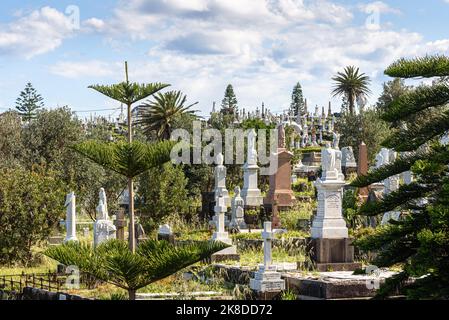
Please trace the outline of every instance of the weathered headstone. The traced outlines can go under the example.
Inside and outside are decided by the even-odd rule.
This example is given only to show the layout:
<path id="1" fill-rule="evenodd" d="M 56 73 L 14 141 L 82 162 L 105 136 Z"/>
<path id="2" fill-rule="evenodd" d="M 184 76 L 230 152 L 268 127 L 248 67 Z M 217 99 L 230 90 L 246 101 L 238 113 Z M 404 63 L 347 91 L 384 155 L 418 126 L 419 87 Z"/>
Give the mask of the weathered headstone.
<path id="1" fill-rule="evenodd" d="M 258 172 L 259 168 L 257 162 L 256 139 L 257 135 L 255 130 L 251 129 L 248 134 L 248 142 L 247 157 L 247 161 L 244 166 L 244 183 L 243 188 L 241 192 L 241 196 L 245 202 L 245 206 L 249 206 L 253 207 L 260 206 L 263 202 L 263 200 L 260 189 L 258 187 Z"/>
<path id="2" fill-rule="evenodd" d="M 226 187 L 226 172 L 227 172 L 226 168 L 223 164 L 224 162 L 224 158 L 222 153 L 219 153 L 216 157 L 215 161 L 216 165 L 214 173 L 215 179 L 215 186 L 214 190 L 215 196 L 215 200 L 217 200 L 219 194 L 222 194 L 225 200 L 225 202 L 226 206 L 230 206 L 230 200 L 227 188 Z"/>
<path id="3" fill-rule="evenodd" d="M 323 149 L 322 165 L 323 169 L 322 173 L 322 177 L 318 179 L 315 183 L 318 193 L 318 204 L 317 215 L 313 222 L 311 231 L 312 233 L 312 238 L 348 238 L 348 229 L 342 215 L 342 189 L 345 184 L 344 177 L 339 171 L 336 160 L 341 151 L 331 148 L 328 143 L 326 148 Z"/>
<path id="4" fill-rule="evenodd" d="M 342 153 L 342 169 L 343 171 L 346 175 L 353 172 L 356 172 L 357 168 L 357 164 L 356 161 L 352 147 L 348 146 L 350 147 L 344 147 L 341 149 Z"/>
<path id="5" fill-rule="evenodd" d="M 262 237 L 264 240 L 264 261 L 263 265 L 259 265 L 259 270 L 255 274 L 254 279 L 250 279 L 250 288 L 255 291 L 259 294 L 270 293 L 277 293 L 285 289 L 285 281 L 281 279 L 281 274 L 277 272 L 277 269 L 275 265 L 272 265 L 272 241 L 274 234 L 272 231 L 272 226 L 271 222 L 264 222 L 264 230 L 262 233 Z"/>
<path id="6" fill-rule="evenodd" d="M 240 187 L 237 186 L 235 189 L 235 194 L 231 202 L 231 221 L 229 227 L 232 229 L 236 229 L 238 230 L 247 228 L 246 224 L 244 220 L 244 201 L 242 197 L 241 199 L 240 192 L 241 192 Z"/>
<path id="7" fill-rule="evenodd" d="M 108 213 L 106 196 L 105 191 L 102 187 L 99 193 L 99 203 L 97 207 L 97 212 L 96 221 L 94 224 L 94 246 L 96 246 L 107 240 L 116 238 L 116 228 L 113 223 L 109 218 Z"/>
<path id="8" fill-rule="evenodd" d="M 76 197 L 74 192 L 70 192 L 66 197 L 65 207 L 67 208 L 66 211 L 66 218 L 65 222 L 66 230 L 66 236 L 64 240 L 64 242 L 74 241 L 78 241 L 76 234 Z"/>
<path id="9" fill-rule="evenodd" d="M 285 141 L 279 138 L 277 153 L 273 156 L 277 158 L 277 164 L 278 166 L 276 172 L 270 176 L 270 188 L 267 195 L 264 199 L 264 205 L 271 206 L 271 208 L 273 219 L 272 221 L 275 228 L 280 227 L 280 221 L 277 213 L 278 211 L 292 206 L 295 199 L 294 193 L 291 188 L 291 178 L 292 174 L 291 165 L 291 160 L 294 155 L 285 148 Z M 278 137 L 282 137 L 282 133 L 284 130 L 282 124 L 278 129 L 280 133 Z"/>
<path id="10" fill-rule="evenodd" d="M 116 238 L 120 240 L 125 240 L 125 231 L 126 223 L 125 214 L 125 210 L 124 208 L 120 208 L 117 214 L 117 217 L 115 221 L 114 220 L 114 224 L 116 228 Z"/>
<path id="11" fill-rule="evenodd" d="M 315 183 L 318 194 L 318 204 L 317 213 L 312 223 L 311 234 L 312 241 L 310 243 L 312 254 L 312 258 L 316 264 L 316 268 L 320 271 L 328 271 L 327 269 L 331 268 L 335 270 L 354 270 L 361 266 L 354 263 L 354 252 L 348 237 L 348 229 L 345 221 L 342 215 L 342 196 L 345 183 L 341 168 L 341 150 L 333 149 L 328 142 L 322 153 L 322 176 Z"/>
<path id="12" fill-rule="evenodd" d="M 157 237 L 158 237 L 158 240 L 163 240 L 167 241 L 171 243 L 174 243 L 174 236 L 173 232 L 171 228 L 168 224 L 163 224 L 165 225 L 159 226 Z"/>
<path id="13" fill-rule="evenodd" d="M 219 241 L 231 245 L 232 241 L 229 237 L 229 233 L 225 231 L 225 213 L 227 209 L 224 198 L 221 193 L 217 199 L 217 203 L 214 209 L 215 210 L 216 224 L 216 229 L 212 236 L 212 241 Z M 239 256 L 237 252 L 236 246 L 232 246 L 213 254 L 211 257 L 212 262 L 217 262 L 225 260 L 239 260 Z"/>

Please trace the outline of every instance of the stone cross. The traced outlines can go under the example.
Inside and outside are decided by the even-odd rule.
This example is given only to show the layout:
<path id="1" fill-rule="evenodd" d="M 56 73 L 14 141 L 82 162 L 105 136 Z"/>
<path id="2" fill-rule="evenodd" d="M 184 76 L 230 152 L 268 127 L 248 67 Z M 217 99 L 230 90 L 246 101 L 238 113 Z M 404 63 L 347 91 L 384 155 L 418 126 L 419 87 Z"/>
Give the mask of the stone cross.
<path id="1" fill-rule="evenodd" d="M 225 213 L 227 210 L 227 208 L 225 204 L 225 200 L 222 194 L 219 194 L 219 196 L 217 199 L 216 206 L 214 207 L 215 215 L 216 230 L 212 236 L 212 240 L 216 241 L 220 241 L 226 243 L 231 244 L 232 242 L 228 235 L 228 232 L 225 231 Z"/>
<path id="2" fill-rule="evenodd" d="M 78 240 L 76 236 L 76 197 L 73 191 L 66 196 L 65 208 L 66 207 L 67 208 L 66 213 L 66 237 L 64 241 L 64 242 L 73 241 L 78 241 Z"/>
<path id="3" fill-rule="evenodd" d="M 272 238 L 273 240 L 272 223 L 270 222 L 264 222 L 264 230 L 262 233 L 262 237 L 264 241 L 264 266 L 265 270 L 268 270 L 272 263 Z"/>

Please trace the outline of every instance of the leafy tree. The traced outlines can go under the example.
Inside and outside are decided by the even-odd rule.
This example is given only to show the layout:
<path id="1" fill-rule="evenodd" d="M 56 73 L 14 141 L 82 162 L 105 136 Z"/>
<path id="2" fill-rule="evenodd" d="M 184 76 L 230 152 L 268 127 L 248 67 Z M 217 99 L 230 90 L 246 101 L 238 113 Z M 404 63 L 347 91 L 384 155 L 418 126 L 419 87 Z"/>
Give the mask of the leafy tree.
<path id="1" fill-rule="evenodd" d="M 125 73 L 126 81 L 112 85 L 93 85 L 88 87 L 93 89 L 112 99 L 127 105 L 128 138 L 129 147 L 125 148 L 121 145 L 116 145 L 116 150 L 127 150 L 128 154 L 123 156 L 132 156 L 133 151 L 132 150 L 139 147 L 137 144 L 133 145 L 132 114 L 132 105 L 137 102 L 143 100 L 163 89 L 169 86 L 168 84 L 156 83 L 145 84 L 133 83 L 129 81 L 128 74 L 128 66 L 126 61 L 125 64 Z M 135 240 L 134 197 L 134 187 L 133 176 L 129 176 L 125 175 L 128 179 L 129 206 L 130 224 L 130 248 L 133 253 L 136 247 Z M 138 159 L 130 159 L 130 161 L 134 161 Z M 129 166 L 127 169 L 131 169 Z"/>
<path id="2" fill-rule="evenodd" d="M 154 100 L 139 106 L 139 117 L 138 124 L 142 125 L 144 132 L 149 136 L 151 135 L 151 131 L 156 131 L 158 139 L 166 140 L 170 139 L 171 133 L 175 119 L 183 114 L 189 114 L 193 115 L 196 111 L 188 110 L 199 102 L 188 105 L 186 103 L 187 97 L 180 91 L 170 91 L 165 93 L 159 93 L 154 96 Z"/>
<path id="3" fill-rule="evenodd" d="M 377 102 L 376 107 L 382 111 L 386 109 L 393 101 L 409 91 L 411 87 L 405 85 L 404 79 L 396 78 L 393 80 L 387 82 L 383 84 L 383 91 Z"/>
<path id="4" fill-rule="evenodd" d="M 366 96 L 371 92 L 368 87 L 370 80 L 368 76 L 363 73 L 359 73 L 359 68 L 352 66 L 346 66 L 343 72 L 338 72 L 336 76 L 331 79 L 334 81 L 334 88 L 332 93 L 335 97 L 340 95 L 346 97 L 349 105 L 349 113 L 353 115 L 355 112 L 355 103 L 357 98 L 361 96 Z"/>
<path id="5" fill-rule="evenodd" d="M 88 273 L 101 280 L 111 283 L 120 288 L 127 290 L 130 300 L 135 300 L 137 290 L 171 275 L 193 264 L 208 258 L 214 253 L 224 249 L 229 246 L 221 242 L 198 242 L 194 244 L 176 246 L 164 241 L 147 240 L 140 244 L 135 253 L 131 252 L 123 241 L 111 240 L 93 248 L 90 244 L 84 243 L 70 242 L 60 246 L 48 248 L 44 254 L 66 265 L 79 265 L 80 271 Z"/>
<path id="6" fill-rule="evenodd" d="M 221 113 L 222 113 L 226 115 L 236 115 L 238 111 L 237 102 L 238 104 L 237 99 L 232 85 L 228 84 L 226 88 L 224 97 L 221 104 L 222 110 L 221 108 Z"/>
<path id="7" fill-rule="evenodd" d="M 26 152 L 22 137 L 23 133 L 21 122 L 21 118 L 17 112 L 9 111 L 4 113 L 0 114 L 0 167 L 4 167 L 8 168 L 21 165 Z"/>
<path id="8" fill-rule="evenodd" d="M 41 95 L 37 93 L 36 89 L 33 87 L 31 83 L 27 83 L 27 84 L 24 90 L 20 92 L 20 94 L 16 101 L 16 108 L 23 120 L 28 122 L 33 119 L 36 115 L 36 111 L 44 106 L 43 99 Z"/>
<path id="9" fill-rule="evenodd" d="M 373 161 L 376 155 L 381 150 L 381 142 L 389 135 L 391 131 L 388 125 L 388 123 L 381 119 L 379 111 L 372 109 L 366 109 L 363 113 L 354 115 L 349 113 L 343 113 L 341 117 L 337 118 L 337 131 L 341 134 L 340 143 L 340 147 L 350 146 L 353 148 L 354 154 L 357 160 L 358 154 L 359 146 L 362 141 L 367 145 L 368 155 L 369 161 Z"/>
<path id="10" fill-rule="evenodd" d="M 353 182 L 353 186 L 364 187 L 409 170 L 414 174 L 414 180 L 411 184 L 403 185 L 395 192 L 390 193 L 377 203 L 364 205 L 360 209 L 360 213 L 370 216 L 376 216 L 388 211 L 399 210 L 408 213 L 406 217 L 378 230 L 374 235 L 361 238 L 355 244 L 366 250 L 376 250 L 378 254 L 374 262 L 378 267 L 389 267 L 396 264 L 402 264 L 402 271 L 387 281 L 380 289 L 378 297 L 382 298 L 396 290 L 404 293 L 410 298 L 443 299 L 449 298 L 449 181 L 449 145 L 441 144 L 440 139 L 449 131 L 449 86 L 446 81 L 438 81 L 431 85 L 422 85 L 409 91 L 394 99 L 382 113 L 382 118 L 391 123 L 398 123 L 398 128 L 384 141 L 383 145 L 403 154 L 394 162 L 371 172 L 368 176 L 362 176 Z M 385 74 L 403 79 L 445 77 L 449 75 L 449 58 L 442 56 L 428 56 L 411 60 L 400 59 L 386 69 Z M 412 277 L 416 280 L 412 283 L 408 280 Z"/>
<path id="11" fill-rule="evenodd" d="M 112 174 L 90 162 L 89 160 L 70 149 L 71 145 L 84 141 L 88 138 L 108 141 L 108 124 L 95 120 L 86 124 L 87 135 L 81 122 L 68 107 L 64 107 L 51 110 L 42 110 L 38 112 L 36 118 L 27 126 L 22 129 L 23 143 L 25 147 L 25 156 L 19 159 L 25 168 L 31 170 L 36 164 L 54 172 L 58 179 L 62 180 L 67 187 L 67 192 L 74 191 L 80 200 L 81 207 L 94 219 L 95 215 L 95 209 L 98 203 L 98 192 L 101 187 L 105 188 L 109 201 L 110 210 L 115 208 L 117 195 L 122 191 L 126 181 L 118 174 Z"/>
<path id="12" fill-rule="evenodd" d="M 294 115 L 297 116 L 299 112 L 299 114 L 303 115 L 307 112 L 304 101 L 302 88 L 300 83 L 299 82 L 294 86 L 293 90 L 292 95 L 291 109 L 294 111 Z"/>
<path id="13" fill-rule="evenodd" d="M 64 197 L 63 184 L 52 174 L 41 170 L 31 171 L 20 168 L 2 169 L 0 177 L 0 264 L 10 264 L 19 263 L 25 266 L 29 266 L 35 262 L 35 257 L 32 250 L 34 246 L 47 239 L 53 229 L 58 223 L 64 211 Z"/>
<path id="14" fill-rule="evenodd" d="M 141 175 L 139 179 L 139 201 L 142 205 L 138 206 L 141 216 L 140 221 L 148 232 L 158 225 L 164 217 L 171 215 L 177 214 L 181 216 L 188 213 L 189 205 L 188 191 L 186 189 L 188 181 L 184 174 L 183 170 L 181 166 L 176 166 L 170 163 L 166 163 L 165 165 L 153 168 Z M 151 177 L 158 177 L 158 179 L 151 179 Z"/>

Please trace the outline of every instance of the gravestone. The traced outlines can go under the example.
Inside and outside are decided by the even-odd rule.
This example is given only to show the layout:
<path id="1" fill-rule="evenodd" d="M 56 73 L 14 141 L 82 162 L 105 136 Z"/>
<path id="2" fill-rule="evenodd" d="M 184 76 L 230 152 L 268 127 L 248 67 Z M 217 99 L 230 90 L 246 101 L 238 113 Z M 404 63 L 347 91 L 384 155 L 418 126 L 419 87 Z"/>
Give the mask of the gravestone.
<path id="1" fill-rule="evenodd" d="M 70 192 L 66 197 L 65 207 L 67 208 L 66 211 L 66 218 L 65 222 L 66 230 L 66 236 L 64 240 L 64 242 L 74 241 L 78 241 L 76 234 L 76 197 L 74 192 Z"/>
<path id="2" fill-rule="evenodd" d="M 114 224 L 116 228 L 116 238 L 120 240 L 125 240 L 125 231 L 126 223 L 125 214 L 125 210 L 124 208 L 120 208 L 117 214 L 117 217 L 115 221 L 114 220 Z"/>
<path id="3" fill-rule="evenodd" d="M 169 241 L 167 242 L 174 243 L 174 236 L 173 232 L 171 228 L 168 224 L 164 224 L 166 225 L 159 226 L 157 237 L 159 241 L 162 240 Z"/>
<path id="4" fill-rule="evenodd" d="M 257 135 L 255 130 L 251 129 L 248 134 L 248 138 L 247 161 L 243 167 L 244 171 L 244 183 L 243 188 L 241 192 L 241 196 L 245 202 L 245 206 L 250 207 L 255 207 L 260 206 L 263 202 L 263 200 L 260 189 L 258 187 L 258 172 L 259 168 L 257 162 L 256 139 Z"/>
<path id="5" fill-rule="evenodd" d="M 357 165 L 356 161 L 352 147 L 348 146 L 350 147 L 345 147 L 341 149 L 342 153 L 342 170 L 345 175 L 347 175 L 354 172 L 357 172 Z"/>
<path id="6" fill-rule="evenodd" d="M 101 187 L 99 194 L 99 203 L 96 209 L 97 211 L 96 221 L 94 224 L 94 246 L 97 246 L 102 243 L 110 239 L 116 239 L 116 228 L 113 223 L 109 218 L 105 190 Z"/>
<path id="7" fill-rule="evenodd" d="M 216 224 L 216 229 L 212 236 L 212 241 L 217 241 L 225 243 L 231 245 L 233 241 L 229 238 L 229 234 L 225 230 L 225 212 L 228 210 L 225 204 L 225 200 L 222 194 L 219 194 L 216 205 L 214 209 L 215 210 Z M 227 260 L 239 260 L 240 258 L 237 252 L 236 246 L 232 246 L 218 252 L 214 253 L 211 257 L 212 262 L 217 262 Z"/>
<path id="8" fill-rule="evenodd" d="M 399 183 L 400 175 L 394 175 L 384 180 L 384 196 L 388 195 L 393 192 L 397 191 L 399 188 Z M 399 220 L 401 215 L 401 211 L 389 211 L 385 212 L 382 218 L 381 225 L 388 224 L 390 220 Z M 394 162 L 397 157 L 397 153 L 393 150 L 384 148 L 382 149 L 384 160 L 384 164 L 390 164 Z"/>
<path id="9" fill-rule="evenodd" d="M 242 197 L 241 199 L 240 192 L 241 192 L 240 187 L 237 186 L 235 189 L 235 193 L 234 197 L 231 202 L 231 221 L 229 225 L 229 228 L 238 230 L 247 228 L 247 226 L 244 220 L 244 201 Z"/>
<path id="10" fill-rule="evenodd" d="M 264 261 L 263 265 L 259 265 L 259 268 L 255 275 L 254 279 L 250 279 L 250 288 L 260 295 L 263 294 L 276 294 L 280 292 L 285 289 L 285 281 L 281 279 L 281 274 L 277 272 L 276 266 L 272 264 L 272 239 L 274 238 L 274 234 L 272 231 L 272 226 L 271 222 L 264 222 L 264 230 L 262 233 L 262 237 L 264 240 Z"/>
<path id="11" fill-rule="evenodd" d="M 317 213 L 313 221 L 311 231 L 311 240 L 309 243 L 309 249 L 312 253 L 312 259 L 315 263 L 318 271 L 327 271 L 331 268 L 334 270 L 354 270 L 362 266 L 354 262 L 354 250 L 348 235 L 348 229 L 345 221 L 342 215 L 342 200 L 343 188 L 346 184 L 341 169 L 341 151 L 332 148 L 328 142 L 326 146 L 322 151 L 322 175 L 315 183 L 318 195 L 318 204 Z"/>
<path id="12" fill-rule="evenodd" d="M 226 174 L 227 170 L 225 166 L 223 165 L 224 161 L 223 153 L 219 153 L 216 157 L 215 161 L 216 165 L 214 172 L 215 182 L 215 186 L 214 190 L 215 196 L 215 200 L 217 199 L 219 194 L 222 194 L 225 200 L 225 203 L 228 208 L 231 205 L 229 195 L 227 188 L 226 190 Z"/>
<path id="13" fill-rule="evenodd" d="M 271 207 L 272 215 L 272 221 L 275 228 L 280 228 L 280 223 L 277 211 L 292 207 L 295 197 L 293 191 L 291 188 L 291 178 L 292 174 L 291 165 L 291 160 L 294 155 L 285 148 L 285 142 L 282 138 L 284 135 L 284 130 L 283 125 L 278 126 L 279 133 L 279 137 L 277 153 L 273 156 L 277 158 L 277 169 L 275 173 L 270 176 L 270 187 L 267 195 L 264 199 L 264 205 L 267 207 Z"/>

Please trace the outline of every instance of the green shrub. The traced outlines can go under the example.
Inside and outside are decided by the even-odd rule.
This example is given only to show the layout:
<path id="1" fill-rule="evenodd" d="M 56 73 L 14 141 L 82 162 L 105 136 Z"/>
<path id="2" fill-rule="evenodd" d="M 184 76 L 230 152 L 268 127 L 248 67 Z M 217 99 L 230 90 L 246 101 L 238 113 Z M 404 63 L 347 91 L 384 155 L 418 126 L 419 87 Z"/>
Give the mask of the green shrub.
<path id="1" fill-rule="evenodd" d="M 298 202 L 292 209 L 280 212 L 279 214 L 280 220 L 282 227 L 288 230 L 299 230 L 298 223 L 300 219 L 310 219 L 312 215 L 315 205 L 314 203 L 302 202 Z"/>
<path id="2" fill-rule="evenodd" d="M 33 247 L 46 240 L 60 220 L 64 215 L 64 207 L 65 193 L 62 188 L 62 183 L 51 173 L 44 173 L 17 168 L 3 170 L 0 175 L 0 264 L 10 264 L 19 263 L 27 267 L 36 262 L 37 257 L 33 255 Z"/>

